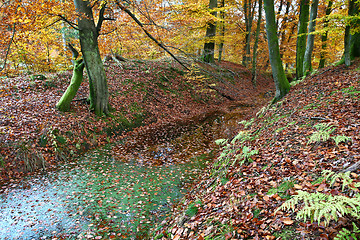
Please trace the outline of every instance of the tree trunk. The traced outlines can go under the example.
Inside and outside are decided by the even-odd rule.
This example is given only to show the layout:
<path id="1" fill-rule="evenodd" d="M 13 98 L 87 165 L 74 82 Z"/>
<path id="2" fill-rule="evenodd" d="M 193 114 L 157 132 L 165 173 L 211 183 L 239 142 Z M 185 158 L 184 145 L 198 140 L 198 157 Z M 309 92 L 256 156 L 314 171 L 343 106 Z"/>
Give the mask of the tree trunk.
<path id="1" fill-rule="evenodd" d="M 270 63 L 271 65 L 273 76 L 276 88 L 276 93 L 274 98 L 273 103 L 279 100 L 289 92 L 290 86 L 285 74 L 280 56 L 278 38 L 277 33 L 277 29 L 275 19 L 274 0 L 264 0 L 264 5 L 266 20 L 266 28 L 268 43 Z"/>
<path id="2" fill-rule="evenodd" d="M 84 64 L 82 59 L 78 59 L 80 60 L 74 60 L 73 76 L 72 76 L 70 84 L 63 95 L 62 96 L 58 103 L 56 104 L 56 108 L 61 111 L 69 111 L 71 102 L 75 96 L 78 90 L 83 79 L 83 74 Z"/>
<path id="3" fill-rule="evenodd" d="M 78 0 L 74 0 L 76 11 L 79 15 L 78 20 L 79 36 L 82 54 L 89 79 L 90 95 L 90 108 L 95 111 L 95 114 L 100 116 L 104 114 L 108 114 L 109 110 L 109 106 L 108 99 L 109 98 L 108 87 L 105 73 L 98 46 L 98 33 L 102 24 L 95 25 L 91 6 L 89 1 Z"/>
<path id="4" fill-rule="evenodd" d="M 322 49 L 320 55 L 319 69 L 324 68 L 326 59 L 325 57 L 326 55 L 327 42 L 328 36 L 328 29 L 327 31 L 326 29 L 325 34 L 324 33 L 321 37 L 322 45 Z M 324 28 L 327 29 L 329 22 L 328 18 L 327 18 L 330 14 L 332 10 L 332 4 L 333 4 L 332 0 L 330 0 L 326 9 L 324 24 Z"/>
<path id="5" fill-rule="evenodd" d="M 300 13 L 298 27 L 298 32 L 296 48 L 296 78 L 298 79 L 302 78 L 304 74 L 303 71 L 303 63 L 306 45 L 306 40 L 307 26 L 309 18 L 309 0 L 301 0 L 300 5 Z"/>
<path id="6" fill-rule="evenodd" d="M 206 32 L 203 56 L 203 61 L 209 63 L 214 63 L 214 57 L 215 43 L 214 38 L 216 34 L 216 22 L 211 21 L 208 25 Z M 217 7 L 217 0 L 210 0 L 209 4 L 209 8 L 210 10 L 213 9 Z M 213 12 L 212 15 L 216 16 L 216 12 Z"/>
<path id="7" fill-rule="evenodd" d="M 282 19 L 281 29 L 280 46 L 280 55 L 282 59 L 284 51 L 284 46 L 286 46 L 285 40 L 286 34 L 287 36 L 287 31 L 284 30 L 286 29 L 288 22 L 288 17 L 291 4 L 291 2 L 287 0 L 285 14 L 283 20 Z M 290 36 L 293 34 L 289 34 Z"/>
<path id="8" fill-rule="evenodd" d="M 252 24 L 254 13 L 254 9 L 252 9 L 251 4 L 251 0 L 244 0 L 244 8 L 245 22 L 246 32 L 244 46 L 244 53 L 242 62 L 244 66 L 247 66 L 250 60 L 250 50 L 251 34 Z"/>
<path id="9" fill-rule="evenodd" d="M 255 87 L 256 85 L 256 77 L 257 79 L 256 71 L 257 53 L 259 37 L 261 24 L 262 16 L 262 0 L 259 0 L 258 3 L 258 18 L 256 31 L 255 36 L 255 40 L 253 48 L 252 68 L 252 82 Z"/>
<path id="10" fill-rule="evenodd" d="M 219 46 L 218 61 L 219 62 L 221 62 L 222 58 L 224 44 L 225 30 L 225 11 L 223 10 L 221 11 L 220 12 L 220 19 L 222 19 L 222 21 L 220 27 L 220 34 L 221 38 Z M 221 6 L 219 7 L 225 7 L 225 0 L 221 0 Z"/>
<path id="11" fill-rule="evenodd" d="M 356 32 L 353 36 L 351 33 L 351 29 L 359 25 L 359 20 L 357 19 L 350 19 L 350 23 L 346 25 L 345 32 L 344 44 L 345 49 L 344 52 L 345 64 L 346 66 L 350 66 L 351 62 L 351 60 L 355 58 L 360 56 L 360 33 Z M 356 0 L 349 0 L 349 5 L 348 14 L 349 16 L 353 16 L 359 13 L 359 5 Z"/>
<path id="12" fill-rule="evenodd" d="M 303 74 L 307 75 L 312 69 L 311 61 L 313 48 L 314 46 L 314 37 L 315 37 L 313 33 L 315 29 L 317 14 L 319 0 L 313 0 L 311 7 L 310 18 L 308 33 L 307 39 L 307 43 L 304 57 L 303 68 Z"/>

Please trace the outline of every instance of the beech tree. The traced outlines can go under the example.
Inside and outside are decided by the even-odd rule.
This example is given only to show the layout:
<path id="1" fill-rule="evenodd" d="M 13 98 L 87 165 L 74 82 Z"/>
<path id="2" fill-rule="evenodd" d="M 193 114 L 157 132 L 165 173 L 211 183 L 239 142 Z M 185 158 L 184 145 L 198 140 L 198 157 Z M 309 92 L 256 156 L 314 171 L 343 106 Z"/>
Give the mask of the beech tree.
<path id="1" fill-rule="evenodd" d="M 352 59 L 356 57 L 360 57 L 360 32 L 353 33 L 350 31 L 354 31 L 354 29 L 360 25 L 360 21 L 358 18 L 354 17 L 355 15 L 359 14 L 359 5 L 358 1 L 354 0 L 349 0 L 348 12 L 349 18 L 349 22 L 346 27 L 345 31 L 344 44 L 345 49 L 344 52 L 344 56 L 345 64 L 346 66 L 350 66 L 351 62 Z"/>
<path id="2" fill-rule="evenodd" d="M 324 68 L 326 59 L 326 52 L 327 46 L 328 32 L 327 28 L 329 24 L 329 20 L 328 17 L 330 14 L 332 10 L 332 6 L 333 2 L 334 1 L 330 0 L 326 8 L 325 13 L 324 28 L 326 29 L 324 34 L 321 36 L 321 40 L 322 44 L 321 47 L 322 51 L 320 52 L 320 56 L 319 69 L 322 68 Z"/>
<path id="3" fill-rule="evenodd" d="M 308 33 L 307 40 L 307 42 L 304 56 L 303 69 L 303 74 L 307 74 L 308 72 L 312 70 L 311 60 L 312 56 L 312 52 L 314 47 L 314 34 L 316 22 L 318 6 L 319 0 L 313 0 L 311 7 L 310 17 Z"/>
<path id="4" fill-rule="evenodd" d="M 274 98 L 273 103 L 279 100 L 283 97 L 289 92 L 290 86 L 285 74 L 280 56 L 279 46 L 277 32 L 277 28 L 275 20 L 274 0 L 264 0 L 264 5 L 266 20 L 266 30 L 268 43 L 270 63 L 271 64 L 272 72 L 273 77 L 276 89 L 276 93 Z"/>
<path id="5" fill-rule="evenodd" d="M 83 58 L 89 79 L 90 95 L 90 108 L 94 110 L 96 115 L 108 114 L 109 110 L 109 105 L 108 98 L 109 98 L 108 87 L 105 72 L 98 45 L 98 38 L 101 27 L 105 19 L 104 15 L 106 7 L 106 2 L 102 2 L 100 8 L 97 25 L 95 25 L 92 9 L 90 1 L 78 0 L 74 0 L 75 9 L 78 15 L 78 23 L 79 37 Z"/>
<path id="6" fill-rule="evenodd" d="M 303 65 L 304 57 L 306 46 L 306 38 L 307 28 L 309 17 L 309 0 L 301 0 L 300 5 L 300 13 L 298 25 L 298 33 L 296 47 L 296 78 L 298 79 L 302 78 L 304 74 L 303 71 Z"/>
<path id="7" fill-rule="evenodd" d="M 214 38 L 216 34 L 216 22 L 212 20 L 210 23 L 209 21 L 206 32 L 204 48 L 203 53 L 203 60 L 206 62 L 210 63 L 214 63 L 214 57 L 215 43 Z M 217 0 L 210 0 L 209 3 L 209 9 L 211 10 L 217 7 Z M 211 14 L 216 17 L 216 12 L 212 12 Z"/>

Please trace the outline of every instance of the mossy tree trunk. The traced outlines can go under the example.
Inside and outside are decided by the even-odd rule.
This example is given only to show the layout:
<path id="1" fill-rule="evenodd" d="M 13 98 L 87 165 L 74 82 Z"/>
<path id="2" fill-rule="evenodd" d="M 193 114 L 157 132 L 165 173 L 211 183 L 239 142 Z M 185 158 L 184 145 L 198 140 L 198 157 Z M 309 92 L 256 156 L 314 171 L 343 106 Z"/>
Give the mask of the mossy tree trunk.
<path id="1" fill-rule="evenodd" d="M 90 95 L 90 108 L 95 111 L 96 115 L 108 114 L 109 110 L 109 104 L 108 100 L 109 96 L 107 82 L 103 64 L 99 50 L 98 43 L 98 38 L 102 23 L 104 20 L 105 3 L 101 8 L 98 22 L 96 26 L 95 24 L 90 1 L 78 0 L 74 0 L 75 8 L 79 16 L 78 19 L 79 36 L 82 54 L 89 79 Z"/>
<path id="2" fill-rule="evenodd" d="M 304 57 L 303 68 L 303 74 L 307 75 L 312 69 L 311 58 L 312 60 L 312 53 L 314 46 L 314 39 L 315 35 L 313 34 L 315 30 L 315 29 L 317 14 L 319 0 L 313 0 L 311 7 L 310 16 L 309 26 L 307 39 L 307 43 Z"/>
<path id="3" fill-rule="evenodd" d="M 275 20 L 274 0 L 264 0 L 264 5 L 266 20 L 266 28 L 268 43 L 270 63 L 271 64 L 272 72 L 276 88 L 276 93 L 274 98 L 273 103 L 279 100 L 283 97 L 289 92 L 290 86 L 285 74 L 280 56 L 279 46 L 277 32 L 277 28 Z"/>
<path id="4" fill-rule="evenodd" d="M 358 27 L 360 23 L 359 19 L 355 18 L 350 18 L 350 23 L 346 26 L 345 33 L 344 43 L 345 47 L 344 54 L 345 65 L 350 67 L 351 61 L 351 60 L 355 58 L 356 57 L 360 57 L 360 33 L 356 32 L 355 34 L 351 34 L 351 30 L 356 28 Z M 349 0 L 349 3 L 348 14 L 350 17 L 354 16 L 359 13 L 359 3 L 355 0 Z"/>
<path id="5" fill-rule="evenodd" d="M 306 37 L 308 21 L 309 19 L 309 0 L 301 0 L 300 5 L 300 13 L 298 27 L 298 32 L 296 48 L 296 78 L 298 79 L 302 78 L 304 74 L 303 69 L 304 53 L 305 55 L 306 43 L 307 37 Z"/>
<path id="6" fill-rule="evenodd" d="M 204 48 L 203 55 L 203 61 L 209 63 L 214 63 L 214 59 L 215 43 L 214 38 L 216 34 L 216 22 L 212 20 L 208 24 L 206 32 Z M 211 10 L 217 7 L 217 0 L 210 0 L 209 5 L 209 9 Z M 212 12 L 211 14 L 215 16 L 216 16 L 216 12 Z"/>
<path id="7" fill-rule="evenodd" d="M 79 54 L 78 53 L 71 45 L 69 45 L 71 52 L 72 50 L 74 60 L 74 64 L 73 73 L 70 84 L 64 93 L 59 101 L 56 105 L 56 108 L 61 111 L 69 111 L 71 102 L 75 96 L 79 88 L 81 83 L 82 83 L 83 77 L 84 62 L 83 62 L 82 58 L 78 59 L 77 59 Z"/>

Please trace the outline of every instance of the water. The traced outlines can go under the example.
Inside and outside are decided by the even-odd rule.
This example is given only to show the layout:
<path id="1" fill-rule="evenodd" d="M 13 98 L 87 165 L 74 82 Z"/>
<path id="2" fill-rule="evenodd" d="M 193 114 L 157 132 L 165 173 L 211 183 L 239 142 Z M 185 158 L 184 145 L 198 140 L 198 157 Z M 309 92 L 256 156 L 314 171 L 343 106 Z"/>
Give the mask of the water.
<path id="1" fill-rule="evenodd" d="M 69 163 L 52 172 L 36 175 L 17 183 L 10 184 L 2 187 L 3 192 L 0 196 L 0 239 L 144 239 L 148 238 L 149 229 L 171 214 L 171 206 L 184 196 L 192 183 L 200 180 L 201 173 L 210 165 L 214 158 L 214 139 L 225 137 L 230 127 L 236 126 L 240 116 L 226 115 L 207 122 L 180 136 L 169 140 L 161 144 L 144 147 L 117 155 L 117 146 L 110 146 L 88 153 L 75 163 Z"/>

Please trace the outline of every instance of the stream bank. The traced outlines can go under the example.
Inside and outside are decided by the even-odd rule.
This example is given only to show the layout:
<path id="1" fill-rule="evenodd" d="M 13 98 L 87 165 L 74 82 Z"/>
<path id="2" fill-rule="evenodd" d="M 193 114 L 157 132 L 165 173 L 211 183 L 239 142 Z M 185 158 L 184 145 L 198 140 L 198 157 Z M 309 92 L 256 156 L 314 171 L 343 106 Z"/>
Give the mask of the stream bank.
<path id="1" fill-rule="evenodd" d="M 228 112 L 231 107 L 239 104 L 251 106 L 261 106 L 267 100 L 262 96 L 273 89 L 273 84 L 270 78 L 262 75 L 258 75 L 258 87 L 251 86 L 251 73 L 242 66 L 224 61 L 218 66 L 195 64 L 191 72 L 184 72 L 182 67 L 167 59 L 152 61 L 130 61 L 123 64 L 122 68 L 112 63 L 106 64 L 106 72 L 109 86 L 110 102 L 113 110 L 109 116 L 99 118 L 90 112 L 84 99 L 89 95 L 88 88 L 88 82 L 85 78 L 79 89 L 77 96 L 69 112 L 64 113 L 57 111 L 54 106 L 65 90 L 71 77 L 71 71 L 46 75 L 41 79 L 28 76 L 0 80 L 0 184 L 10 181 L 15 181 L 40 168 L 46 168 L 56 166 L 71 158 L 76 158 L 82 153 L 108 144 L 117 142 L 122 137 L 124 129 L 142 126 L 127 134 L 134 138 L 138 135 L 150 136 L 153 142 L 161 142 L 170 128 L 181 133 L 181 129 L 176 128 L 180 125 L 186 125 L 214 112 Z M 201 68 L 206 68 L 206 72 L 201 72 Z"/>
<path id="2" fill-rule="evenodd" d="M 142 145 L 134 148 L 134 139 L 126 138 L 116 144 L 109 144 L 104 147 L 87 153 L 76 162 L 70 162 L 50 172 L 36 174 L 21 181 L 3 186 L 0 197 L 0 214 L 5 217 L 0 220 L 0 239 L 147 239 L 149 231 L 153 226 L 171 215 L 171 210 L 193 185 L 201 181 L 201 177 L 209 168 L 216 155 L 217 150 L 214 140 L 226 137 L 238 128 L 238 122 L 243 119 L 249 107 L 237 107 L 227 114 L 209 116 L 201 122 L 184 127 L 181 133 L 174 132 L 173 136 L 169 135 L 160 142 L 154 143 L 150 137 L 147 143 L 141 138 Z M 119 146 L 125 151 L 119 152 Z"/>

